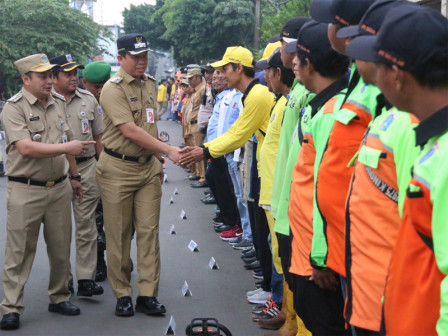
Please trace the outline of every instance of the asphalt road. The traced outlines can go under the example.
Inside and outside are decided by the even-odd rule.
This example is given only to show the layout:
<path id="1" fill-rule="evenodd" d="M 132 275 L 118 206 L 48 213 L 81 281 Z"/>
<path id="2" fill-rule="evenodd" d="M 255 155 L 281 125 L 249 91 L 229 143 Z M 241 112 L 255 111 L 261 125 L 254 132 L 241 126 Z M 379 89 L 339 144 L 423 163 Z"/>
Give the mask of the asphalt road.
<path id="1" fill-rule="evenodd" d="M 49 273 L 49 268 L 44 239 L 40 234 L 37 252 L 30 278 L 25 288 L 25 311 L 21 318 L 21 328 L 15 331 L 3 332 L 0 334 L 23 335 L 136 335 L 154 336 L 165 335 L 171 315 L 176 323 L 176 335 L 185 335 L 185 328 L 194 317 L 213 317 L 229 328 L 234 336 L 256 336 L 268 333 L 251 320 L 251 305 L 246 302 L 245 291 L 255 289 L 251 271 L 243 270 L 240 253 L 218 238 L 218 234 L 214 232 L 212 222 L 214 211 L 214 205 L 204 205 L 200 202 L 204 189 L 191 189 L 184 170 L 171 163 L 167 163 L 166 171 L 168 180 L 163 187 L 160 232 L 162 270 L 158 299 L 167 307 L 167 314 L 162 317 L 150 317 L 139 313 L 129 318 L 121 318 L 114 315 L 115 300 L 107 281 L 101 283 L 105 291 L 104 295 L 91 298 L 72 297 L 72 302 L 81 308 L 81 315 L 72 317 L 47 312 L 48 304 L 47 288 Z M 0 178 L 0 265 L 3 266 L 6 235 L 6 178 Z M 181 129 L 177 123 L 170 121 L 159 121 L 159 131 L 164 130 L 170 134 L 170 144 L 179 145 L 181 141 Z M 182 286 L 186 280 L 193 296 L 182 296 Z M 191 252 L 187 247 L 192 239 L 198 246 L 200 252 Z M 220 269 L 210 270 L 209 263 L 211 257 L 215 258 Z M 132 250 L 132 259 L 136 261 L 135 241 Z M 179 215 L 183 209 L 188 219 L 182 220 Z M 171 225 L 175 226 L 176 235 L 169 234 Z M 5 141 L 0 140 L 1 148 L 4 154 Z M 74 265 L 74 244 L 72 244 L 72 265 Z M 133 275 L 134 289 L 137 274 L 135 269 Z M 0 297 L 3 298 L 3 289 L 0 285 Z M 169 204 L 172 196 L 175 204 Z M 180 194 L 173 195 L 176 188 Z M 138 293 L 134 292 L 134 301 Z"/>

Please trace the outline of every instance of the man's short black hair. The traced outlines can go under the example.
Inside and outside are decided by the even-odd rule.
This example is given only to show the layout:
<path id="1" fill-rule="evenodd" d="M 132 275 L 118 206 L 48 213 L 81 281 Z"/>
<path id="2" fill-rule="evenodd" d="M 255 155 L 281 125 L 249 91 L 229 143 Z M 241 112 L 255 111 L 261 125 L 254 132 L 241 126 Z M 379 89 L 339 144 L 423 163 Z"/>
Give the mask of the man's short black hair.
<path id="1" fill-rule="evenodd" d="M 252 67 L 247 67 L 242 65 L 243 69 L 243 72 L 246 76 L 250 78 L 254 78 L 255 74 L 255 70 L 254 67 L 250 68 Z M 238 64 L 236 63 L 230 63 L 234 71 L 238 68 Z M 252 63 L 253 66 L 255 65 L 255 64 L 254 60 Z"/>
<path id="2" fill-rule="evenodd" d="M 322 77 L 331 78 L 337 78 L 346 74 L 350 65 L 350 61 L 348 57 L 337 52 L 330 47 L 326 52 L 310 55 L 306 55 L 300 52 L 296 55 L 299 59 L 301 67 L 302 66 L 307 64 L 306 58 L 308 59 L 316 72 L 319 73 Z"/>
<path id="3" fill-rule="evenodd" d="M 281 75 L 280 79 L 282 83 L 286 85 L 288 87 L 292 87 L 293 82 L 295 78 L 294 72 L 290 69 L 289 69 L 283 68 L 285 69 L 280 69 L 281 71 Z M 276 73 L 279 71 L 279 68 L 272 68 L 273 72 Z"/>

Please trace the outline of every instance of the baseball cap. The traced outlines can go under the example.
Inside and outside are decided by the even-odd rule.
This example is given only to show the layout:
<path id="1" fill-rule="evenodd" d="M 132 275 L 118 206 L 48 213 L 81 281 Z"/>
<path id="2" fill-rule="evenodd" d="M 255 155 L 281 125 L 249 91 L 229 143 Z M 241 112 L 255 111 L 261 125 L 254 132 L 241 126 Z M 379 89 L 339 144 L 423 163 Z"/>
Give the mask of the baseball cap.
<path id="1" fill-rule="evenodd" d="M 358 24 L 364 14 L 370 6 L 375 0 L 314 0 L 310 6 L 310 13 L 312 18 L 318 22 L 327 23 L 337 23 L 343 26 L 349 26 Z"/>
<path id="2" fill-rule="evenodd" d="M 247 49 L 243 47 L 239 46 L 227 47 L 225 54 L 223 56 L 222 60 L 213 63 L 210 65 L 217 70 L 221 70 L 226 65 L 230 63 L 240 63 L 244 66 L 251 68 L 253 68 L 253 56 L 251 52 Z"/>
<path id="3" fill-rule="evenodd" d="M 26 73 L 30 71 L 35 72 L 44 72 L 49 70 L 58 65 L 49 63 L 48 57 L 44 54 L 35 54 L 22 58 L 14 62 L 15 65 L 19 71 L 21 75 Z"/>
<path id="4" fill-rule="evenodd" d="M 187 75 L 184 77 L 188 79 L 194 76 L 202 76 L 202 72 L 201 68 L 191 68 L 187 70 Z"/>
<path id="5" fill-rule="evenodd" d="M 189 80 L 187 78 L 183 78 L 180 83 L 181 85 L 184 84 L 182 85 L 187 85 L 188 86 L 189 84 Z"/>
<path id="6" fill-rule="evenodd" d="M 118 52 L 124 52 L 128 53 L 132 55 L 136 55 L 141 53 L 150 51 L 151 50 L 148 45 L 147 41 L 144 35 L 140 34 L 132 33 L 134 34 L 130 34 L 124 35 L 117 39 L 117 46 Z"/>
<path id="7" fill-rule="evenodd" d="M 86 65 L 84 70 L 82 72 L 82 76 L 87 82 L 94 83 L 103 83 L 107 81 L 110 77 L 111 71 L 111 67 L 109 63 L 101 61 L 96 61 L 98 62 L 93 62 Z"/>
<path id="8" fill-rule="evenodd" d="M 216 61 L 215 60 L 207 62 L 204 66 L 201 67 L 201 70 L 208 72 L 215 71 L 215 69 L 211 66 L 211 62 L 212 63 Z"/>
<path id="9" fill-rule="evenodd" d="M 392 8 L 396 6 L 418 6 L 408 1 L 394 0 L 378 0 L 371 5 L 361 19 L 358 25 L 344 27 L 338 30 L 337 35 L 336 33 L 337 38 L 346 38 L 358 36 L 363 35 L 376 35 L 388 11 Z"/>
<path id="10" fill-rule="evenodd" d="M 276 34 L 276 35 L 271 36 L 268 41 L 268 43 L 274 43 L 280 41 L 281 41 L 281 39 L 280 34 Z"/>
<path id="11" fill-rule="evenodd" d="M 285 51 L 289 53 L 296 52 L 300 54 L 304 54 L 309 57 L 313 54 L 318 53 L 325 52 L 332 48 L 327 34 L 328 29 L 327 24 L 321 23 L 314 20 L 310 20 L 309 22 L 305 24 L 299 32 L 297 42 L 295 43 L 290 43 L 285 47 Z"/>
<path id="12" fill-rule="evenodd" d="M 263 54 L 261 59 L 257 61 L 255 65 L 255 69 L 258 70 L 266 69 L 267 67 L 267 61 L 268 59 L 276 49 L 280 47 L 281 49 L 281 43 L 279 40 L 278 42 L 272 43 L 268 43 L 264 50 Z"/>
<path id="13" fill-rule="evenodd" d="M 440 13 L 430 8 L 415 6 L 401 6 L 393 8 L 388 12 L 380 29 L 377 36 L 361 36 L 354 39 L 347 47 L 347 54 L 355 58 L 366 61 L 383 63 L 391 65 L 396 65 L 401 68 L 408 71 L 421 71 L 422 68 L 441 69 L 445 69 L 448 64 L 448 20 Z M 418 31 L 414 30 L 418 24 Z"/>
<path id="14" fill-rule="evenodd" d="M 285 41 L 286 43 L 295 42 L 296 42 L 298 33 L 304 24 L 310 20 L 310 18 L 309 17 L 299 16 L 300 17 L 296 17 L 289 19 L 282 29 L 280 35 L 281 40 Z"/>
<path id="15" fill-rule="evenodd" d="M 72 57 L 71 54 L 63 54 L 50 59 L 50 63 L 53 64 L 57 64 L 58 68 L 55 69 L 57 70 L 67 72 L 77 68 L 82 69 L 84 69 L 84 66 L 76 63 L 77 62 L 74 62 Z"/>
<path id="16" fill-rule="evenodd" d="M 283 65 L 280 52 L 281 48 L 280 47 L 276 49 L 265 62 L 260 69 L 277 68 L 282 68 L 283 70 Z M 257 64 L 258 66 L 258 61 Z"/>

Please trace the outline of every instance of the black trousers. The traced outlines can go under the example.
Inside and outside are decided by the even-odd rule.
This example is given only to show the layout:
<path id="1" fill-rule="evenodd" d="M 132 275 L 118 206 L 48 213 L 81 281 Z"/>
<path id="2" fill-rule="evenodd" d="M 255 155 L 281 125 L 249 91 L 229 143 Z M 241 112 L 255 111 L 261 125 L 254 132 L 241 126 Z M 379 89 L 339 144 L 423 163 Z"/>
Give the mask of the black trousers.
<path id="1" fill-rule="evenodd" d="M 325 335 L 340 335 L 347 336 L 351 335 L 351 331 L 345 329 L 345 324 L 343 314 L 344 304 L 341 286 L 338 286 L 335 291 L 328 290 L 324 290 L 317 286 L 314 281 L 310 281 L 308 276 L 300 276 L 292 273 L 294 284 L 294 308 L 297 314 L 302 320 L 307 328 L 314 336 Z"/>
<path id="2" fill-rule="evenodd" d="M 240 224 L 240 218 L 233 186 L 230 175 L 228 171 L 228 167 L 226 159 L 222 157 L 211 160 L 207 167 L 205 176 L 208 184 L 216 200 L 217 204 L 220 209 L 220 213 L 223 219 L 224 224 Z"/>
<path id="3" fill-rule="evenodd" d="M 276 234 L 278 242 L 279 251 L 278 251 L 281 262 L 284 277 L 291 291 L 294 291 L 294 283 L 292 274 L 289 271 L 291 265 L 292 245 L 292 232 L 289 236 L 281 234 L 277 232 Z"/>

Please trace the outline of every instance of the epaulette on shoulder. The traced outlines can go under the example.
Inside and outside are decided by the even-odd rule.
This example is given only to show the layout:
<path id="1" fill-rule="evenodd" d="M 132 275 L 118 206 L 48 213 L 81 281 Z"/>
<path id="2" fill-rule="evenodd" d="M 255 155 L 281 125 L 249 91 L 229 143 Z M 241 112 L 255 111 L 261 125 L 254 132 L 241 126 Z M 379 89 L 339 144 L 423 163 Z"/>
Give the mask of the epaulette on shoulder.
<path id="1" fill-rule="evenodd" d="M 86 94 L 93 97 L 95 96 L 89 91 L 81 88 L 77 88 L 77 90 L 81 93 Z"/>
<path id="2" fill-rule="evenodd" d="M 112 77 L 109 81 L 112 83 L 118 84 L 122 82 L 123 78 L 122 76 L 116 76 Z"/>
<path id="3" fill-rule="evenodd" d="M 64 101 L 66 101 L 65 97 L 62 95 L 54 91 L 52 91 L 52 96 L 60 99 Z"/>
<path id="4" fill-rule="evenodd" d="M 156 79 L 152 76 L 148 74 L 144 74 L 146 75 L 148 79 L 150 79 L 154 81 L 156 81 Z"/>
<path id="5" fill-rule="evenodd" d="M 12 97 L 8 99 L 8 102 L 12 102 L 14 103 L 18 101 L 23 97 L 22 92 L 20 92 L 18 93 Z"/>

